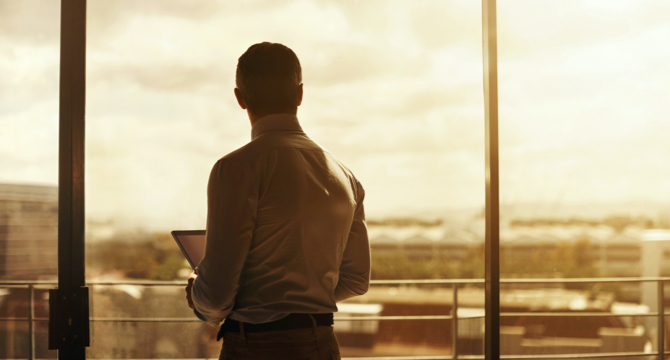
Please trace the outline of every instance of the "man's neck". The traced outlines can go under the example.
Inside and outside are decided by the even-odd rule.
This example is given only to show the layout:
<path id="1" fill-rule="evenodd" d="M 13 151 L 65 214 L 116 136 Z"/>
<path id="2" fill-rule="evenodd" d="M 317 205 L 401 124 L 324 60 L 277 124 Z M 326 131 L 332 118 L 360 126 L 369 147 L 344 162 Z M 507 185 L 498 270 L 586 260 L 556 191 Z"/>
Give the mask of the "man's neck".
<path id="1" fill-rule="evenodd" d="M 253 126 L 255 122 L 264 117 L 269 115 L 278 114 L 288 114 L 297 115 L 297 109 L 293 110 L 277 111 L 279 112 L 256 113 L 250 112 L 247 108 L 247 113 L 250 120 L 251 126 Z"/>

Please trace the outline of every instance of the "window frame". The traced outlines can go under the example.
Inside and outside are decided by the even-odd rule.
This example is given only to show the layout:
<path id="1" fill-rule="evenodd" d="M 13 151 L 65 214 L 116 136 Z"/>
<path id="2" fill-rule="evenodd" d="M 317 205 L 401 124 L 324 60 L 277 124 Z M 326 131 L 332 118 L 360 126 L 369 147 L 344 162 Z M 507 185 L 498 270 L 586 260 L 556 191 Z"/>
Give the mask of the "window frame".
<path id="1" fill-rule="evenodd" d="M 86 293 L 85 280 L 84 201 L 85 127 L 86 31 L 86 0 L 61 0 L 59 119 L 59 209 L 58 236 L 58 289 L 54 290 L 52 295 Z M 485 176 L 486 192 L 485 270 L 485 358 L 495 360 L 500 359 L 499 254 L 499 179 L 498 156 L 498 110 L 496 0 L 482 0 L 483 83 L 485 110 L 485 149 L 486 155 Z M 85 359 L 88 342 L 88 332 L 89 320 L 88 307 L 83 311 L 71 300 L 66 300 L 51 309 L 50 314 L 61 314 L 59 318 L 72 320 L 70 324 L 82 324 L 81 328 L 74 332 L 68 322 L 58 321 L 50 315 L 49 326 L 50 345 L 66 335 L 78 335 L 83 341 L 65 343 L 65 337 L 59 345 L 59 357 L 76 360 Z"/>
<path id="2" fill-rule="evenodd" d="M 49 292 L 49 349 L 58 349 L 59 358 L 78 360 L 87 358 L 85 348 L 89 345 L 89 327 L 88 290 L 85 286 L 85 213 L 84 209 L 85 157 L 86 19 L 86 0 L 61 0 L 60 46 L 59 109 L 58 241 L 58 288 Z"/>
<path id="3" fill-rule="evenodd" d="M 485 142 L 486 146 L 485 171 L 486 196 L 485 209 L 485 341 L 484 345 L 485 359 L 500 359 L 500 309 L 499 232 L 499 177 L 498 112 L 497 50 L 497 31 L 496 0 L 482 0 L 482 32 L 483 54 L 483 69 L 485 116 Z"/>

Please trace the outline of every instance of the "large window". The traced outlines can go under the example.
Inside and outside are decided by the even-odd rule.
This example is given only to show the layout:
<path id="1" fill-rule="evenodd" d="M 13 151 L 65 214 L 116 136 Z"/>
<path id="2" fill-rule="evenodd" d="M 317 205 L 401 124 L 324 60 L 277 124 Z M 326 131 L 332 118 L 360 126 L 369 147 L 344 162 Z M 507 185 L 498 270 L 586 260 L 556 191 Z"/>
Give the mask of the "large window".
<path id="1" fill-rule="evenodd" d="M 373 250 L 373 280 L 446 279 L 483 276 L 482 248 L 470 245 L 481 243 L 480 218 L 484 202 L 483 105 L 481 99 L 481 7 L 477 2 L 440 0 L 407 3 L 381 1 L 349 2 L 274 1 L 271 6 L 252 9 L 234 2 L 156 2 L 138 1 L 90 2 L 88 10 L 87 117 L 87 278 L 91 281 L 183 280 L 190 271 L 169 234 L 169 230 L 205 228 L 206 187 L 210 169 L 217 159 L 249 141 L 250 122 L 233 97 L 235 67 L 239 56 L 252 44 L 266 40 L 291 46 L 301 60 L 305 95 L 298 116 L 306 133 L 349 166 L 366 188 L 366 208 Z M 163 323 L 137 322 L 140 318 L 193 318 L 184 300 L 183 286 L 92 286 L 92 342 L 87 354 L 92 358 L 126 357 L 150 358 L 214 356 L 220 349 L 213 329 L 196 321 Z M 452 298 L 449 284 L 424 285 L 388 283 L 374 285 L 367 295 L 340 305 L 342 320 L 335 325 L 345 356 L 432 355 L 449 353 L 452 340 L 448 333 Z M 358 321 L 355 317 L 374 316 L 376 320 Z M 396 321 L 378 317 L 409 316 Z"/>
<path id="2" fill-rule="evenodd" d="M 36 282 L 53 281 L 57 273 L 58 181 L 58 76 L 59 54 L 59 4 L 55 2 L 44 3 L 42 7 L 35 8 L 36 3 L 31 1 L 22 2 L 0 1 L 0 94 L 0 283 L 0 349 L 0 358 L 56 357 L 55 351 L 48 351 L 46 346 L 48 305 L 47 288 L 52 286 L 37 286 Z"/>
<path id="3" fill-rule="evenodd" d="M 566 1 L 557 2 L 499 1 L 498 13 L 500 121 L 501 278 L 592 278 L 656 276 L 667 275 L 642 249 L 651 244 L 648 238 L 653 229 L 667 228 L 668 170 L 665 154 L 670 153 L 670 145 L 666 142 L 668 102 L 659 100 L 668 93 L 663 84 L 670 80 L 670 73 L 665 65 L 670 59 L 670 53 L 662 44 L 670 35 L 668 5 L 658 2 L 618 1 Z M 657 283 L 603 282 L 523 285 L 549 301 L 532 300 L 539 311 L 573 313 L 560 317 L 502 317 L 502 354 L 539 354 L 551 347 L 556 352 L 588 353 L 657 351 L 658 328 L 657 317 L 621 315 L 639 313 L 650 314 L 658 310 Z M 507 291 L 520 288 L 521 284 L 505 284 L 501 293 L 501 311 L 518 311 L 505 297 Z M 575 316 L 575 312 L 602 312 L 616 316 L 597 317 Z M 655 246 L 662 252 L 662 238 Z M 526 331 L 521 340 L 517 334 Z"/>
<path id="4" fill-rule="evenodd" d="M 305 98 L 297 114 L 306 133 L 350 167 L 366 188 L 366 206 L 372 250 L 372 286 L 368 294 L 339 304 L 335 327 L 344 357 L 413 359 L 482 358 L 485 348 L 485 243 L 487 209 L 485 203 L 485 152 L 500 152 L 500 294 L 500 346 L 502 355 L 526 357 L 566 354 L 585 357 L 617 352 L 655 355 L 664 349 L 664 283 L 655 277 L 670 275 L 666 262 L 670 253 L 669 167 L 665 164 L 668 103 L 664 84 L 669 83 L 670 4 L 635 0 L 497 1 L 499 147 L 486 148 L 483 79 L 493 69 L 483 64 L 482 3 L 476 0 L 358 1 L 268 1 L 92 0 L 87 3 L 86 86 L 86 281 L 90 289 L 91 345 L 85 352 L 89 359 L 216 358 L 222 344 L 215 341 L 216 330 L 196 320 L 184 299 L 183 286 L 190 271 L 168 231 L 205 228 L 207 179 L 213 162 L 249 141 L 250 122 L 233 97 L 236 60 L 253 42 L 281 42 L 295 50 L 302 63 Z M 57 214 L 59 5 L 51 0 L 0 0 L 0 209 L 0 358 L 55 358 L 56 352 L 47 350 L 47 288 L 55 287 Z"/>

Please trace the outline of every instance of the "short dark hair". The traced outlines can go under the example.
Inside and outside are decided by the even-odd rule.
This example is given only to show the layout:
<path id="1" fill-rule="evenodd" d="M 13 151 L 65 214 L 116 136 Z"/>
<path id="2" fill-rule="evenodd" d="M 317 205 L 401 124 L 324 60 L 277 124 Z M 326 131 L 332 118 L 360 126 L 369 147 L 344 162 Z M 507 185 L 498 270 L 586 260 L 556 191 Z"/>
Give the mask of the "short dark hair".
<path id="1" fill-rule="evenodd" d="M 263 42 L 251 46 L 238 60 L 236 75 L 236 85 L 245 101 L 249 111 L 256 113 L 271 113 L 297 109 L 297 96 L 302 79 L 300 63 L 296 55 L 290 48 L 278 43 Z"/>

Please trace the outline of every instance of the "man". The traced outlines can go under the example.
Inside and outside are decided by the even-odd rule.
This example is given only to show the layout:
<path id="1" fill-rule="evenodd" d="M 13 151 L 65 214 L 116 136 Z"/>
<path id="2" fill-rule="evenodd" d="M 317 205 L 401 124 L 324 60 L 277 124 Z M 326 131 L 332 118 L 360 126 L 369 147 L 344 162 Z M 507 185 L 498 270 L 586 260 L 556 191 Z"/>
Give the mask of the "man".
<path id="1" fill-rule="evenodd" d="M 300 127 L 296 114 L 303 97 L 300 62 L 294 52 L 284 45 L 264 42 L 252 46 L 239 58 L 234 93 L 241 108 L 246 110 L 252 126 L 252 140 L 246 145 L 220 159 L 213 167 L 208 186 L 207 242 L 204 258 L 189 281 L 186 291 L 189 304 L 200 318 L 215 326 L 225 319 L 219 333 L 225 339 L 220 359 L 339 359 L 339 348 L 332 329 L 333 312 L 337 311 L 336 302 L 365 293 L 369 287 L 370 255 L 363 205 L 364 191 L 361 185 L 345 166 L 307 137 Z"/>

